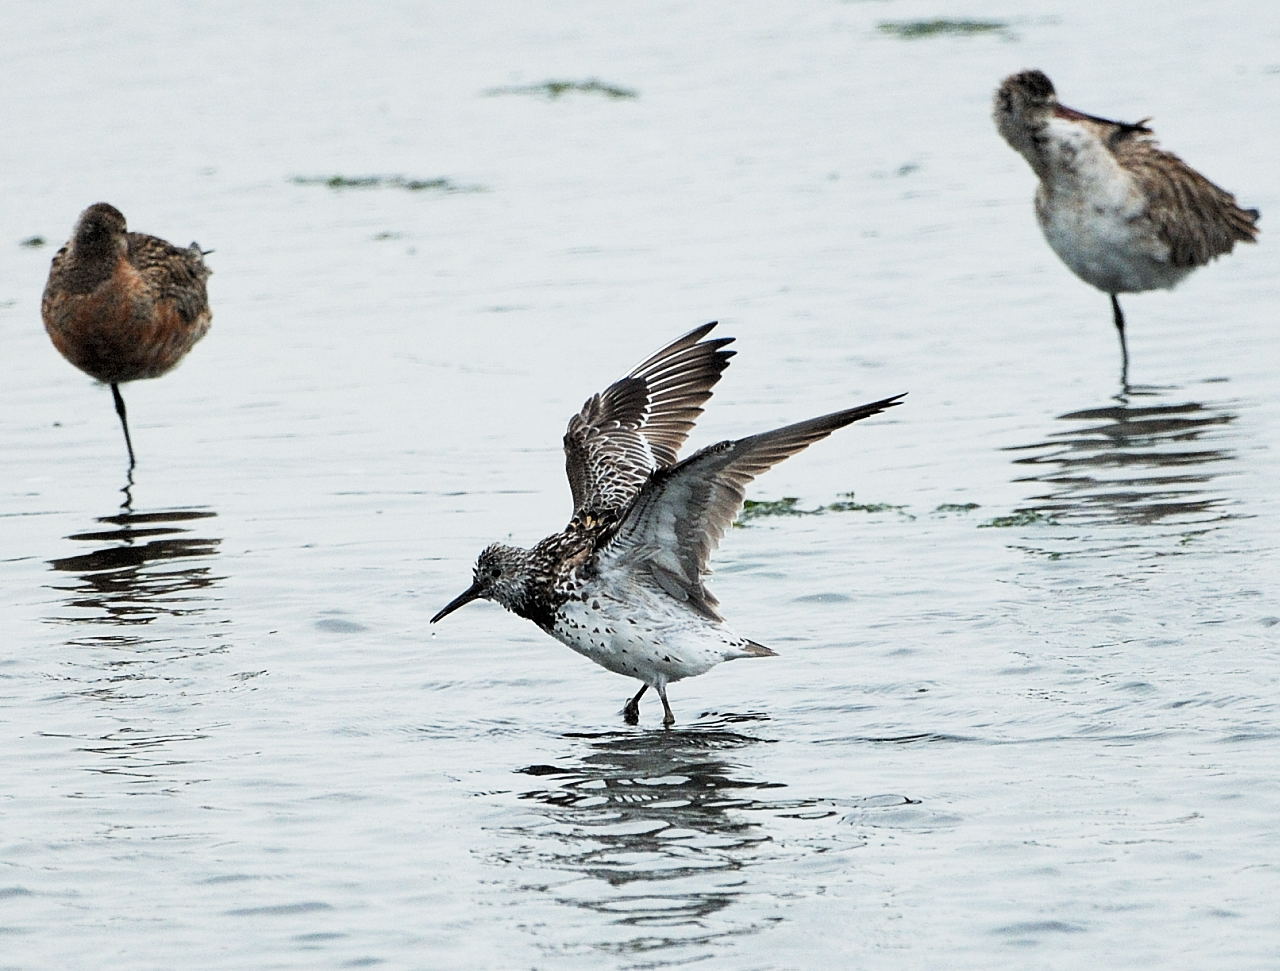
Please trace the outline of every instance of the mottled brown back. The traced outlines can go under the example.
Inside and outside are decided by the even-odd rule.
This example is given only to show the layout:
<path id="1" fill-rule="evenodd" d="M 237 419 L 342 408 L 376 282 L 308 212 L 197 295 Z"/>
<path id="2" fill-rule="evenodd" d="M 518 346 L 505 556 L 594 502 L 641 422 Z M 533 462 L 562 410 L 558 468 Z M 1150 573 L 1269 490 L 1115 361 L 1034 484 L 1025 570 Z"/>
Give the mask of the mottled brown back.
<path id="1" fill-rule="evenodd" d="M 186 249 L 181 249 L 157 237 L 136 233 L 128 233 L 126 237 L 128 246 L 128 259 L 148 283 L 156 300 L 172 300 L 182 318 L 193 325 L 209 313 L 206 282 L 211 273 L 197 244 L 193 243 Z"/>
<path id="2" fill-rule="evenodd" d="M 1231 251 L 1237 242 L 1255 242 L 1259 210 L 1240 208 L 1233 195 L 1210 181 L 1175 155 L 1159 148 L 1149 137 L 1127 137 L 1110 140 L 1108 144 L 1117 158 L 1133 175 L 1149 199 L 1149 213 L 1163 240 L 1169 245 L 1171 262 L 1177 266 L 1197 267 Z"/>

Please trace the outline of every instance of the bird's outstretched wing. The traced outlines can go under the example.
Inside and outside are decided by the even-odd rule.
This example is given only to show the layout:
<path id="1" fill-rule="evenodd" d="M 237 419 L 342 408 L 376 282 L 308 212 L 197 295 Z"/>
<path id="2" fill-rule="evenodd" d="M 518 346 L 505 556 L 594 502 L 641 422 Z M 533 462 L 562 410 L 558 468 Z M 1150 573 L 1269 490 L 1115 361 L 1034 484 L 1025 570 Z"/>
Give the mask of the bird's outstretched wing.
<path id="1" fill-rule="evenodd" d="M 600 552 L 602 568 L 624 569 L 641 582 L 648 583 L 714 620 L 721 620 L 715 609 L 717 602 L 702 583 L 710 555 L 743 506 L 746 485 L 757 475 L 838 429 L 899 404 L 903 395 L 896 396 L 734 441 L 725 441 L 701 450 L 680 463 L 655 474 Z"/>
<path id="2" fill-rule="evenodd" d="M 575 517 L 589 514 L 599 517 L 624 510 L 656 470 L 671 466 L 734 351 L 723 349 L 733 338 L 703 339 L 715 325 L 714 321 L 697 328 L 668 344 L 604 391 L 592 396 L 570 421 L 564 438 L 566 469 L 572 493 Z"/>

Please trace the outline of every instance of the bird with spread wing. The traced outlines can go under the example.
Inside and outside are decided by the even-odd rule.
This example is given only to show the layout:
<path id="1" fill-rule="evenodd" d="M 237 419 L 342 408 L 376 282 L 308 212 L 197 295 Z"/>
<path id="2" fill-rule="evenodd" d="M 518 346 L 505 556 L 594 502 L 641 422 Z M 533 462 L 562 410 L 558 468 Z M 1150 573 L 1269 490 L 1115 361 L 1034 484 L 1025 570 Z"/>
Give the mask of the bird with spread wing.
<path id="1" fill-rule="evenodd" d="M 591 397 L 569 423 L 564 441 L 574 512 L 568 526 L 529 549 L 493 543 L 478 556 L 471 586 L 432 617 L 433 624 L 465 604 L 480 598 L 494 600 L 608 670 L 641 680 L 642 687 L 623 709 L 627 722 L 636 724 L 640 699 L 651 686 L 662 700 L 665 726 L 675 723 L 665 689 L 669 683 L 705 672 L 723 660 L 774 655 L 773 651 L 728 629 L 716 609 L 717 601 L 702 582 L 710 555 L 743 506 L 746 486 L 760 473 L 840 428 L 901 403 L 899 395 L 752 436 L 711 445 L 682 460 L 677 455 L 734 352 L 726 348 L 733 338 L 707 338 L 715 322 L 703 325 L 673 341 L 602 392 Z"/>

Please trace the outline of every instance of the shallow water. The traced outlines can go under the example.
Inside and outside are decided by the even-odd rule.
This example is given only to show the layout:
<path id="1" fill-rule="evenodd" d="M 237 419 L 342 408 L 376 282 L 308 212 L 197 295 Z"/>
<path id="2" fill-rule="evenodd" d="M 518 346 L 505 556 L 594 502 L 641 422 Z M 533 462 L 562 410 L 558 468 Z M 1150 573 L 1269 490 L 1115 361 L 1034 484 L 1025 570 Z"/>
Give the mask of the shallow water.
<path id="1" fill-rule="evenodd" d="M 0 151 L 11 184 L 0 248 L 0 309 L 10 366 L 0 409 L 0 697 L 0 967 L 803 966 L 1270 966 L 1278 946 L 1280 762 L 1275 261 L 1269 254 L 1280 99 L 1279 16 L 1270 4 L 966 7 L 1004 29 L 906 39 L 878 26 L 935 19 L 938 9 L 913 2 L 677 3 L 618 9 L 566 3 L 383 5 L 349 21 L 308 6 L 52 3 L 7 11 L 0 64 L 28 82 Z M 472 605 L 433 630 L 426 620 L 468 583 L 471 559 L 490 540 L 536 541 L 568 515 L 559 436 L 579 403 L 674 335 L 716 317 L 740 349 L 692 441 L 700 445 L 906 390 L 908 404 L 844 431 L 758 480 L 750 496 L 813 510 L 849 500 L 873 508 L 759 517 L 726 537 L 711 584 L 735 628 L 779 651 L 779 658 L 726 665 L 670 690 L 680 725 L 664 732 L 651 702 L 633 730 L 616 713 L 633 688 L 492 605 Z M 1106 300 L 1061 267 L 1034 227 L 1031 172 L 994 134 L 988 100 L 1001 76 L 1042 66 L 1071 105 L 1106 116 L 1153 117 L 1164 143 L 1264 213 L 1262 242 L 1197 273 L 1177 291 L 1126 298 L 1134 390 L 1117 398 L 1119 358 Z M 214 329 L 175 374 L 126 387 L 139 465 L 129 485 L 111 396 L 58 358 L 39 327 L 39 295 L 52 253 L 87 203 L 116 203 L 136 229 L 212 248 Z M 638 97 L 487 92 L 593 77 Z M 457 190 L 296 182 L 333 176 L 445 180 Z"/>

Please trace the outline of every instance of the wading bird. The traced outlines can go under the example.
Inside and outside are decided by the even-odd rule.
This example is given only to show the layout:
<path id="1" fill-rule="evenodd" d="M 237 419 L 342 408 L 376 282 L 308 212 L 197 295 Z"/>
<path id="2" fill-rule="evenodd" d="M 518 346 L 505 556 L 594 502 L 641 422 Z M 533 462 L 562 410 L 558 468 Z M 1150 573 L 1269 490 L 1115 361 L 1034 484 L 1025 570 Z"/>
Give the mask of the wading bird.
<path id="1" fill-rule="evenodd" d="M 55 347 L 68 361 L 92 377 L 110 385 L 125 438 L 131 470 L 135 460 L 120 383 L 161 376 L 174 367 L 210 327 L 211 316 L 205 285 L 210 272 L 196 243 L 183 250 L 157 237 L 127 231 L 124 215 L 110 204 L 96 203 L 81 213 L 70 240 L 54 257 L 42 301 L 42 320 Z"/>
<path id="2" fill-rule="evenodd" d="M 728 629 L 716 609 L 717 601 L 703 584 L 708 558 L 743 506 L 745 486 L 760 473 L 840 428 L 899 404 L 900 395 L 737 440 L 720 442 L 679 461 L 678 453 L 734 351 L 724 349 L 733 338 L 703 339 L 716 324 L 710 322 L 673 341 L 602 392 L 589 398 L 569 423 L 563 445 L 575 512 L 567 526 L 529 549 L 493 544 L 478 556 L 471 585 L 431 619 L 432 624 L 478 597 L 496 601 L 607 670 L 641 680 L 642 686 L 623 708 L 627 722 L 636 723 L 640 698 L 652 687 L 662 700 L 665 726 L 675 723 L 666 692 L 668 683 L 702 674 L 726 659 L 773 656 L 775 652 Z"/>
<path id="3" fill-rule="evenodd" d="M 1035 197 L 1036 216 L 1047 242 L 1070 270 L 1087 283 L 1109 295 L 1122 351 L 1122 383 L 1127 384 L 1128 357 L 1124 320 L 1117 294 L 1172 288 L 1195 269 L 1232 250 L 1236 242 L 1255 242 L 1259 210 L 1238 207 L 1233 195 L 1215 185 L 1176 156 L 1158 148 L 1146 120 L 1126 124 L 1086 114 L 1059 104 L 1052 81 L 1040 70 L 1027 70 L 1006 78 L 995 94 L 993 115 L 1001 136 L 1028 161 L 1040 181 Z"/>

